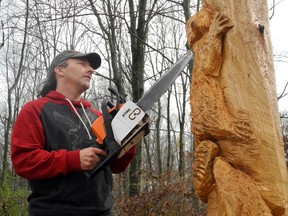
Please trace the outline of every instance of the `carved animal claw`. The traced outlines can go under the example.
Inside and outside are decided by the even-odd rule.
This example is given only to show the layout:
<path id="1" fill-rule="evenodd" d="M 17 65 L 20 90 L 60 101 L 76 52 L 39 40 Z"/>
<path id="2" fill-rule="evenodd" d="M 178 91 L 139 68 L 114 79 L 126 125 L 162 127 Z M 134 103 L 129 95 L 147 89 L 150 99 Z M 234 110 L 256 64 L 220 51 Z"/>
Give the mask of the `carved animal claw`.
<path id="1" fill-rule="evenodd" d="M 246 140 L 251 139 L 252 133 L 251 128 L 248 122 L 244 121 L 239 121 L 239 120 L 235 122 L 232 122 L 231 126 L 235 132 L 235 136 L 236 134 L 238 138 L 242 140 Z"/>
<path id="2" fill-rule="evenodd" d="M 253 134 L 250 123 L 248 114 L 244 111 L 238 111 L 237 116 L 233 121 L 232 119 L 231 126 L 235 132 L 235 136 L 236 135 L 242 140 L 247 140 L 252 138 L 252 134 Z"/>
<path id="3" fill-rule="evenodd" d="M 210 30 L 214 31 L 217 34 L 215 35 L 222 34 L 223 34 L 227 32 L 232 28 L 233 28 L 234 24 L 232 23 L 231 19 L 224 15 L 220 12 L 216 12 L 216 13 L 213 20 L 211 25 Z"/>
<path id="4" fill-rule="evenodd" d="M 205 140 L 200 143 L 197 148 L 195 154 L 195 160 L 193 165 L 193 169 L 194 185 L 196 194 L 200 197 L 202 201 L 206 202 L 209 194 L 213 188 L 214 181 L 213 170 L 213 162 L 215 158 L 219 154 L 219 150 L 218 146 L 214 143 L 208 140 Z"/>

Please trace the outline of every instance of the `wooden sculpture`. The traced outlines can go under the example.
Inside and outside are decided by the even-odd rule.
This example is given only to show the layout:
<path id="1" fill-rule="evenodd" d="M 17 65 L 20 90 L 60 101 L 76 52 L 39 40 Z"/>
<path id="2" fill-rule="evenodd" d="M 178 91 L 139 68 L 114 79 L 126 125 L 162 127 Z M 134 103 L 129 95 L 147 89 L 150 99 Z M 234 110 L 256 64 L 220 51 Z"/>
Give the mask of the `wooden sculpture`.
<path id="1" fill-rule="evenodd" d="M 288 215 L 288 178 L 285 161 L 277 103 L 272 54 L 272 47 L 270 41 L 267 2 L 263 0 L 258 1 L 250 0 L 208 0 L 202 2 L 202 9 L 188 20 L 186 26 L 188 42 L 194 53 L 194 65 L 192 73 L 191 94 L 191 106 L 192 132 L 195 138 L 195 160 L 193 166 L 193 179 L 196 193 L 202 201 L 208 203 L 208 215 L 214 216 L 271 215 Z"/>

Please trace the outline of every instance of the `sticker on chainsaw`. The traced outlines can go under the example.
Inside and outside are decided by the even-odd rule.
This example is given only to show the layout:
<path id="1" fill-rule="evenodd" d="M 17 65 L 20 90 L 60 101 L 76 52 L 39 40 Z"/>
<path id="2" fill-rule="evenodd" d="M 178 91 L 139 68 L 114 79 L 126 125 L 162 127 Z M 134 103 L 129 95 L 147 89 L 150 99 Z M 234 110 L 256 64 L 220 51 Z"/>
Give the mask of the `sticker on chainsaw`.
<path id="1" fill-rule="evenodd" d="M 133 131 L 141 121 L 145 115 L 144 111 L 141 110 L 136 104 L 131 101 L 127 101 L 121 108 L 113 119 L 111 124 L 114 136 L 114 140 L 115 139 L 117 143 L 121 145 L 122 141 L 122 139 L 123 141 L 130 132 L 131 135 L 131 131 Z"/>

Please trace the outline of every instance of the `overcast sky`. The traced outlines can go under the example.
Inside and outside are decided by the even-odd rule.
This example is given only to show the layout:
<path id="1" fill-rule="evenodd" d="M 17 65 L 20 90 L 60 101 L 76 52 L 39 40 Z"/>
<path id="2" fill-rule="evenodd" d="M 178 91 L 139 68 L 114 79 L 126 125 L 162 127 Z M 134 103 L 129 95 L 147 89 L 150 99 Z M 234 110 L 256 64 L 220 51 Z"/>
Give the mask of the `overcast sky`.
<path id="1" fill-rule="evenodd" d="M 273 47 L 274 57 L 275 61 L 274 62 L 276 81 L 277 89 L 278 96 L 283 90 L 285 85 L 288 81 L 288 30 L 287 26 L 288 14 L 288 0 L 275 0 L 276 4 L 277 4 L 272 18 L 270 21 L 270 25 L 271 37 Z M 286 96 L 285 99 L 281 99 L 278 104 L 280 110 L 288 110 L 288 96 Z M 273 4 L 273 0 L 269 0 L 268 3 L 269 7 Z M 272 11 L 270 11 L 270 15 L 272 15 Z M 283 57 L 278 57 L 281 55 Z"/>

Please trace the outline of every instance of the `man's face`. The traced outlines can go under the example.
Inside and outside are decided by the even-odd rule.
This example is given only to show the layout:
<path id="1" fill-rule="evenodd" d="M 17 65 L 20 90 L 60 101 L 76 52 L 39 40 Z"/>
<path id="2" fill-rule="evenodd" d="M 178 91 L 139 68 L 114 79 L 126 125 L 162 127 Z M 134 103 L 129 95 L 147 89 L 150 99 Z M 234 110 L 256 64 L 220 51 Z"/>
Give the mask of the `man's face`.
<path id="1" fill-rule="evenodd" d="M 68 59 L 67 62 L 67 66 L 62 68 L 61 68 L 63 72 L 63 81 L 66 86 L 70 88 L 75 88 L 82 92 L 86 91 L 90 86 L 90 80 L 91 80 L 94 69 L 91 67 L 89 62 L 85 59 Z"/>

